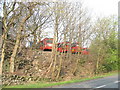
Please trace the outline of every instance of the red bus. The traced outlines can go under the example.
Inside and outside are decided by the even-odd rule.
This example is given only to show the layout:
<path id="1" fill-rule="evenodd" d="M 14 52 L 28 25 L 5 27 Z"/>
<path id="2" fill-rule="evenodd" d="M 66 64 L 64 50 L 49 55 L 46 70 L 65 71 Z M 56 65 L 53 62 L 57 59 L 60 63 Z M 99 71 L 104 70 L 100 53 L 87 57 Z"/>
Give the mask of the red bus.
<path id="1" fill-rule="evenodd" d="M 63 43 L 58 43 L 58 46 L 57 51 L 60 52 L 67 53 L 70 48 L 70 43 L 68 42 L 61 42 Z"/>
<path id="2" fill-rule="evenodd" d="M 39 45 L 39 49 L 45 51 L 52 51 L 53 38 L 46 38 L 44 39 L 38 43 Z"/>
<path id="3" fill-rule="evenodd" d="M 58 44 L 57 50 L 58 52 L 67 53 L 70 49 L 71 53 L 79 53 L 83 55 L 88 55 L 89 53 L 88 48 L 81 48 L 79 45 L 79 43 L 72 43 L 70 48 L 70 42 L 66 42 L 68 41 L 59 43 Z M 53 38 L 46 38 L 44 39 L 38 43 L 38 49 L 45 51 L 52 51 L 53 42 Z"/>
<path id="4" fill-rule="evenodd" d="M 83 55 L 88 55 L 89 53 L 89 52 L 88 48 L 82 48 L 81 53 Z"/>
<path id="5" fill-rule="evenodd" d="M 88 55 L 89 53 L 89 52 L 88 48 L 81 48 L 79 45 L 79 43 L 72 43 L 71 46 L 71 52 L 74 53 L 79 53 L 83 55 Z"/>
<path id="6" fill-rule="evenodd" d="M 72 43 L 71 46 L 71 52 L 74 53 L 81 53 L 81 49 L 82 49 L 79 45 L 79 43 Z"/>

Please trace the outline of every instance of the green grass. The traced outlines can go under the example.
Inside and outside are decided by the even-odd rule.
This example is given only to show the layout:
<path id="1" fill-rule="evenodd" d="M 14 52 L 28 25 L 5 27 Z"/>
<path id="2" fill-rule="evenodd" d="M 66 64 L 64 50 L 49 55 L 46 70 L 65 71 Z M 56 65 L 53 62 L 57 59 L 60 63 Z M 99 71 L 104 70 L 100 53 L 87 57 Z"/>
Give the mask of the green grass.
<path id="1" fill-rule="evenodd" d="M 72 80 L 68 81 L 56 82 L 41 82 L 33 84 L 17 85 L 13 86 L 7 86 L 3 88 L 42 88 L 54 86 L 59 85 L 67 84 L 79 82 L 90 80 L 100 78 L 109 76 L 117 74 L 116 72 L 113 73 L 109 73 L 102 75 L 98 75 L 93 77 L 81 79 L 79 80 Z"/>

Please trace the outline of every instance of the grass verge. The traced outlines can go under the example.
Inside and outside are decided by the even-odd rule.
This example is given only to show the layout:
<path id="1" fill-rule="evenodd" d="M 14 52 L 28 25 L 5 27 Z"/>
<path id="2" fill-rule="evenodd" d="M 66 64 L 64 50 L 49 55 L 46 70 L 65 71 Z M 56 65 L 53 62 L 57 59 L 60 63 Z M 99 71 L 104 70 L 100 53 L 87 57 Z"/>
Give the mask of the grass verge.
<path id="1" fill-rule="evenodd" d="M 81 82 L 94 79 L 101 78 L 114 75 L 119 73 L 115 72 L 111 72 L 113 73 L 102 74 L 104 75 L 98 75 L 93 77 L 85 78 L 78 80 L 62 81 L 63 82 L 41 82 L 33 84 L 17 85 L 13 86 L 7 86 L 3 88 L 42 88 L 54 86 L 66 84 L 74 83 Z"/>

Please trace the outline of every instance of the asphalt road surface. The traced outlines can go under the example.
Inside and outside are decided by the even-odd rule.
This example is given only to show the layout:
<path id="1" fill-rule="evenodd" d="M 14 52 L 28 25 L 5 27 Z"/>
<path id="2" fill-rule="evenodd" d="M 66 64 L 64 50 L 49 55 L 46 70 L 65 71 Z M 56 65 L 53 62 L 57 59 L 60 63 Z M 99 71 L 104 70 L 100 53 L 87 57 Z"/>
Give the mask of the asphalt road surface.
<path id="1" fill-rule="evenodd" d="M 87 81 L 76 83 L 69 84 L 63 85 L 52 87 L 53 88 L 118 88 L 119 85 L 120 87 L 120 80 L 118 80 L 118 75 L 113 75 L 115 76 L 111 76 L 97 79 Z"/>

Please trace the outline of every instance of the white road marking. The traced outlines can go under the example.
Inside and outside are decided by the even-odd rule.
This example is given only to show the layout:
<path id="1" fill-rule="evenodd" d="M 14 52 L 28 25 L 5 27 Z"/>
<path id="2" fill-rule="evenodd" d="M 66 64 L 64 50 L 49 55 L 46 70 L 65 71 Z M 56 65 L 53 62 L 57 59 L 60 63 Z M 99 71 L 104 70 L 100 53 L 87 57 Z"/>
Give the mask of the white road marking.
<path id="1" fill-rule="evenodd" d="M 101 88 L 106 86 L 107 85 L 104 85 L 96 87 L 97 88 Z M 120 81 L 116 81 L 113 83 L 119 83 Z"/>
<path id="2" fill-rule="evenodd" d="M 116 81 L 113 83 L 117 83 L 120 82 L 120 81 Z"/>
<path id="3" fill-rule="evenodd" d="M 106 86 L 107 85 L 104 85 L 96 87 L 97 88 L 101 88 Z"/>

